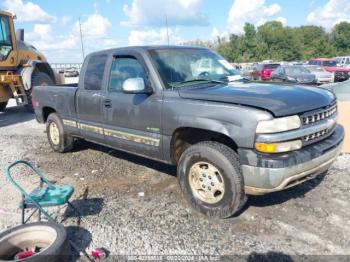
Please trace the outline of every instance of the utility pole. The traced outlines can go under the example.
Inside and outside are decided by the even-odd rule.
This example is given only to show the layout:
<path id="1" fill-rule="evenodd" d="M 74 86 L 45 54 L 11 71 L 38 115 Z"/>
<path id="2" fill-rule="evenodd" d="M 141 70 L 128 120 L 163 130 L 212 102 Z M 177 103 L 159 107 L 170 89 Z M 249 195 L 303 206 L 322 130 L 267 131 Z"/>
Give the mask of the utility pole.
<path id="1" fill-rule="evenodd" d="M 81 25 L 80 16 L 78 21 L 79 21 L 80 36 L 81 42 L 81 47 L 83 60 L 83 62 L 85 58 L 84 45 L 83 40 L 82 29 Z"/>
<path id="2" fill-rule="evenodd" d="M 166 25 L 167 35 L 167 39 L 168 47 L 170 45 L 169 34 L 168 21 L 167 14 L 165 14 Z"/>

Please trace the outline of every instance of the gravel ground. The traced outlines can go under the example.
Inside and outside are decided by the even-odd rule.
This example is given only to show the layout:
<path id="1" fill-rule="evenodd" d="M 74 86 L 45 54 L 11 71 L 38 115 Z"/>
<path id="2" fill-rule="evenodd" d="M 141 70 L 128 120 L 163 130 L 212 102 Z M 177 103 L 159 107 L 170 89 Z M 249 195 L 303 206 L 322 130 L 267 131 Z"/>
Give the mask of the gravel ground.
<path id="1" fill-rule="evenodd" d="M 79 141 L 73 152 L 63 154 L 53 153 L 47 142 L 44 125 L 39 125 L 27 111 L 20 107 L 9 107 L 5 113 L 0 113 L 0 172 L 4 174 L 5 167 L 9 162 L 19 159 L 25 159 L 34 162 L 50 179 L 60 184 L 69 184 L 75 187 L 73 204 L 77 205 L 85 216 L 81 222 L 64 208 L 54 210 L 64 221 L 72 238 L 82 250 L 89 250 L 93 247 L 104 247 L 115 255 L 229 255 L 276 254 L 284 259 L 296 255 L 345 255 L 350 256 L 350 175 L 350 155 L 341 155 L 327 174 L 323 174 L 312 180 L 289 190 L 259 197 L 251 197 L 244 209 L 238 216 L 223 220 L 210 219 L 192 210 L 183 198 L 177 184 L 175 168 L 153 161 L 89 143 Z M 20 218 L 18 206 L 19 196 L 6 180 L 5 175 L 0 175 L 0 231 L 18 224 Z M 23 170 L 17 170 L 14 175 L 27 188 L 34 188 L 36 179 Z"/>

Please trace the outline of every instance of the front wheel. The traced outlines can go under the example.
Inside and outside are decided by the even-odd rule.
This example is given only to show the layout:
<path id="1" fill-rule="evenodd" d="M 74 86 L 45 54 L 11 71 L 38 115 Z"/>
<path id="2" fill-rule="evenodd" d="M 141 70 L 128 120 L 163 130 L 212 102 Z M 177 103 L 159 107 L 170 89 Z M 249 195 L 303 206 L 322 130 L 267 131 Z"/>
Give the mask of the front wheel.
<path id="1" fill-rule="evenodd" d="M 73 147 L 74 143 L 74 138 L 65 133 L 62 121 L 60 117 L 55 113 L 51 113 L 48 117 L 46 125 L 46 130 L 49 143 L 51 147 L 54 151 L 62 153 L 70 151 Z"/>
<path id="2" fill-rule="evenodd" d="M 201 142 L 190 147 L 181 155 L 178 166 L 178 178 L 181 189 L 186 199 L 194 208 L 210 217 L 222 218 L 226 218 L 236 214 L 242 208 L 246 201 L 246 196 L 244 190 L 244 183 L 240 165 L 237 154 L 235 151 L 225 145 L 215 142 Z"/>

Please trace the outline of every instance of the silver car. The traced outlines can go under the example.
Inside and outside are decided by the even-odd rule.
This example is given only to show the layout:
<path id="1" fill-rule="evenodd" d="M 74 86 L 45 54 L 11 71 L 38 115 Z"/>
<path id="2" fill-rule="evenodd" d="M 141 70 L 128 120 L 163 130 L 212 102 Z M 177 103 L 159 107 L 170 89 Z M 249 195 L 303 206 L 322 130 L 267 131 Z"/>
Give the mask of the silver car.
<path id="1" fill-rule="evenodd" d="M 315 75 L 317 83 L 318 84 L 325 84 L 329 83 L 334 82 L 334 75 L 331 73 L 327 71 L 321 67 L 317 66 L 305 66 L 311 73 Z"/>

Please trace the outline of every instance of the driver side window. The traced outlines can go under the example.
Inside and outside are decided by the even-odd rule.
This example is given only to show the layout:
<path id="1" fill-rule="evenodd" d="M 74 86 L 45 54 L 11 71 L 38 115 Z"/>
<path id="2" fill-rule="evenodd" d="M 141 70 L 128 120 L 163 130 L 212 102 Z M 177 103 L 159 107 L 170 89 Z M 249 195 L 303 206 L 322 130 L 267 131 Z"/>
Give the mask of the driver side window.
<path id="1" fill-rule="evenodd" d="M 10 26 L 8 17 L 6 17 L 2 16 L 1 18 L 0 16 L 0 60 L 5 60 L 11 51 L 12 49 L 12 42 L 11 37 Z"/>
<path id="2" fill-rule="evenodd" d="M 145 75 L 146 77 L 145 71 L 143 67 L 139 61 L 134 57 L 117 57 L 113 60 L 110 74 L 109 85 L 109 91 L 116 92 L 122 91 L 122 87 L 125 81 L 126 80 L 130 78 L 143 78 L 145 81 Z"/>

